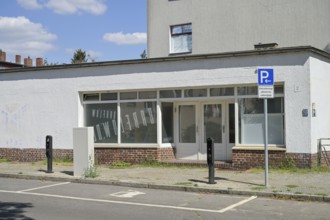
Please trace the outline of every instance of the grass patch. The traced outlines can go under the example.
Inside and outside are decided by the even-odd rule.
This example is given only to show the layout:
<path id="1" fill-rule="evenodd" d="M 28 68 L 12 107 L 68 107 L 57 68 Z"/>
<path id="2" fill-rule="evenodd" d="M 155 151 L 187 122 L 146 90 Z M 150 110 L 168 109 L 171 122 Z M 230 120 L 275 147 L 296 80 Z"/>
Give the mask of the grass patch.
<path id="1" fill-rule="evenodd" d="M 95 165 L 94 165 L 92 166 L 91 166 L 85 170 L 84 176 L 87 178 L 96 178 L 98 175 L 97 169 Z"/>
<path id="2" fill-rule="evenodd" d="M 330 171 L 330 167 L 321 167 L 317 166 L 310 168 L 299 168 L 292 166 L 292 167 L 289 165 L 285 165 L 281 164 L 283 165 L 279 167 L 270 167 L 269 170 L 270 173 L 283 173 L 304 174 L 323 173 L 329 173 Z M 264 172 L 264 168 L 260 168 L 252 168 L 247 171 L 247 172 L 257 174 Z"/>
<path id="3" fill-rule="evenodd" d="M 53 165 L 66 166 L 72 166 L 73 164 L 73 158 L 66 156 L 68 157 L 58 158 L 53 158 L 53 162 L 52 160 Z M 35 162 L 32 162 L 32 165 L 39 166 L 43 166 L 47 165 L 47 159 L 39 161 Z"/>
<path id="4" fill-rule="evenodd" d="M 35 166 L 46 165 L 47 165 L 47 160 L 42 160 L 40 161 L 32 162 L 31 164 Z"/>
<path id="5" fill-rule="evenodd" d="M 268 188 L 265 186 L 254 186 L 256 187 L 251 187 L 251 190 L 255 190 L 258 191 L 263 190 Z"/>
<path id="6" fill-rule="evenodd" d="M 299 186 L 295 185 L 286 185 L 286 187 L 292 189 L 293 188 L 297 188 Z"/>
<path id="7" fill-rule="evenodd" d="M 62 158 L 54 158 L 53 163 L 60 165 L 72 165 L 73 163 L 73 158 L 68 156 L 66 156 Z"/>
<path id="8" fill-rule="evenodd" d="M 125 168 L 133 166 L 131 165 L 133 164 L 122 161 L 116 161 L 112 163 L 109 168 Z"/>
<path id="9" fill-rule="evenodd" d="M 324 196 L 328 196 L 328 194 L 322 193 L 316 193 L 315 195 L 326 197 Z"/>
<path id="10" fill-rule="evenodd" d="M 282 170 L 296 170 L 297 168 L 295 164 L 295 162 L 292 157 L 286 156 L 285 156 L 284 160 L 279 164 L 278 168 Z"/>
<path id="11" fill-rule="evenodd" d="M 146 157 L 140 164 L 137 165 L 143 166 L 154 167 L 152 166 L 158 167 L 163 165 L 158 161 L 150 157 Z"/>
<path id="12" fill-rule="evenodd" d="M 155 160 L 155 159 L 148 157 L 147 157 L 140 163 L 133 166 L 136 167 L 141 167 L 158 168 L 178 168 L 185 169 L 198 168 L 198 167 L 191 165 L 184 165 L 172 164 Z"/>
<path id="13" fill-rule="evenodd" d="M 88 159 L 88 164 L 89 164 L 87 169 L 86 169 L 84 174 L 85 178 L 96 178 L 98 175 L 97 168 L 94 163 L 93 159 L 90 155 Z"/>
<path id="14" fill-rule="evenodd" d="M 11 162 L 13 161 L 7 158 L 0 158 L 0 163 L 6 163 Z"/>

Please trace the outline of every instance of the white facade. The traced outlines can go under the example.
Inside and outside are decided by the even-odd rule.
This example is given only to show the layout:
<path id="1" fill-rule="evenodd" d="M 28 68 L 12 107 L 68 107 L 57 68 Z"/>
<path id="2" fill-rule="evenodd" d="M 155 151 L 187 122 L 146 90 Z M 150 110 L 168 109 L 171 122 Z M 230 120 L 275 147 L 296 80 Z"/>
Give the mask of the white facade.
<path id="1" fill-rule="evenodd" d="M 235 147 L 246 149 L 262 148 L 263 144 L 242 144 L 240 140 L 240 111 L 238 87 L 257 85 L 256 68 L 261 67 L 268 67 L 274 69 L 276 85 L 282 86 L 284 90 L 283 98 L 284 102 L 284 120 L 283 125 L 284 143 L 279 145 L 270 145 L 271 149 L 285 149 L 287 153 L 302 153 L 313 154 L 317 152 L 317 139 L 326 137 L 330 137 L 330 115 L 329 111 L 330 89 L 330 58 L 328 54 L 311 47 L 279 49 L 260 52 L 254 51 L 220 54 L 209 56 L 194 56 L 179 58 L 168 58 L 85 64 L 86 65 L 66 65 L 60 66 L 4 70 L 0 70 L 0 148 L 44 148 L 46 135 L 53 135 L 54 149 L 73 149 L 73 128 L 85 126 L 84 108 L 83 101 L 84 94 L 91 94 L 109 92 L 118 93 L 130 91 L 157 91 L 157 98 L 153 99 L 157 104 L 157 116 L 154 120 L 157 125 L 157 137 L 155 143 L 121 143 L 120 137 L 118 143 L 104 143 L 95 145 L 104 148 L 147 147 L 155 148 L 168 147 L 177 147 L 177 155 L 186 153 L 185 146 L 179 144 L 179 117 L 176 110 L 173 119 L 174 133 L 174 140 L 172 144 L 162 142 L 161 102 L 171 102 L 176 107 L 187 105 L 196 105 L 196 111 L 202 111 L 203 103 L 218 104 L 225 106 L 229 103 L 234 104 L 235 124 L 235 143 L 225 145 L 226 150 Z M 182 90 L 187 89 L 207 89 L 207 97 L 193 97 L 164 100 L 159 98 L 160 90 Z M 234 95 L 221 97 L 210 97 L 210 88 L 234 88 Z M 223 115 L 223 132 L 229 131 L 228 115 Z M 196 119 L 201 126 L 203 120 L 201 114 L 197 114 Z M 201 144 L 203 139 L 201 132 L 196 135 Z M 301 113 L 305 108 L 308 112 L 308 116 L 304 117 Z M 205 149 L 200 144 L 196 143 L 196 148 Z M 202 155 L 199 159 L 204 159 L 201 151 L 193 153 Z M 313 106 L 316 111 L 316 117 L 312 115 Z M 118 127 L 117 133 L 121 134 L 121 127 Z M 189 156 L 181 155 L 180 158 L 190 158 Z M 227 156 L 226 160 L 230 160 L 230 151 Z M 252 98 L 257 96 L 253 95 L 248 97 Z M 125 115 L 121 115 L 122 121 Z"/>
<path id="2" fill-rule="evenodd" d="M 148 0 L 148 57 L 152 58 L 178 55 L 182 55 L 175 50 L 171 50 L 172 46 L 171 35 L 171 27 L 184 24 L 190 24 L 192 31 L 192 49 L 189 54 L 203 54 L 250 50 L 254 49 L 254 45 L 261 43 L 277 43 L 279 47 L 306 46 L 311 46 L 325 51 L 330 52 L 330 0 L 269 0 L 236 0 L 232 1 L 224 0 L 177 0 L 173 1 L 165 0 Z M 188 51 L 182 49 L 182 53 L 187 53 Z"/>

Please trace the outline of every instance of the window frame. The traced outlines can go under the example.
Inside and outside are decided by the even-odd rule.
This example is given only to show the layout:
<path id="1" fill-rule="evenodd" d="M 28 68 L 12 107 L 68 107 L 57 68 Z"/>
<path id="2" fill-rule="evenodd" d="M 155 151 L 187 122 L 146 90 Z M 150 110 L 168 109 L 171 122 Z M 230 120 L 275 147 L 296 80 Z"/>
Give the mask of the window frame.
<path id="1" fill-rule="evenodd" d="M 258 98 L 258 94 L 254 94 L 255 92 L 255 88 L 257 91 L 257 85 L 253 84 L 241 84 L 243 85 L 239 85 L 235 86 L 236 94 L 235 98 L 236 96 L 237 110 L 237 118 L 236 131 L 238 132 L 236 136 L 237 137 L 236 144 L 237 147 L 246 147 L 246 149 L 249 149 L 249 147 L 257 147 L 262 146 L 265 144 L 254 143 L 256 144 L 246 143 L 242 143 L 241 138 L 242 134 L 241 127 L 241 109 L 239 101 L 241 99 L 261 99 L 259 98 Z M 281 116 L 283 121 L 283 144 L 275 144 L 269 143 L 269 146 L 279 147 L 281 148 L 285 148 L 286 144 L 286 127 L 285 123 L 286 119 L 285 108 L 285 85 L 281 83 L 279 84 L 275 84 L 274 87 L 274 99 L 277 98 L 282 98 L 281 112 L 279 113 L 268 113 L 268 116 L 275 115 Z M 245 88 L 246 93 L 245 94 L 239 93 L 239 88 Z M 258 113 L 253 115 L 264 115 L 263 111 L 262 113 Z"/>
<path id="2" fill-rule="evenodd" d="M 170 55 L 183 54 L 187 54 L 192 53 L 193 48 L 192 47 L 192 23 L 185 23 L 183 24 L 171 25 L 169 29 L 170 40 L 170 44 L 169 53 Z M 189 49 L 189 43 L 187 39 L 187 51 L 179 51 L 177 52 L 173 50 L 173 37 L 178 37 L 181 36 L 186 36 L 191 38 L 190 43 L 191 45 Z M 181 33 L 173 33 L 173 29 L 178 27 L 181 27 L 182 30 Z M 190 25 L 190 31 L 184 31 L 184 26 L 187 26 Z"/>
<path id="3" fill-rule="evenodd" d="M 163 142 L 162 132 L 161 127 L 162 123 L 161 121 L 162 117 L 161 110 L 162 102 L 173 102 L 173 103 L 182 101 L 186 102 L 203 101 L 209 101 L 216 100 L 218 101 L 235 100 L 235 126 L 236 134 L 234 146 L 241 147 L 261 147 L 261 144 L 241 144 L 240 138 L 241 134 L 240 125 L 240 118 L 239 116 L 240 112 L 239 99 L 246 98 L 258 98 L 258 95 L 249 93 L 243 94 L 237 94 L 240 87 L 256 87 L 256 84 L 237 84 L 235 85 L 217 85 L 185 87 L 172 87 L 135 90 L 121 90 L 113 91 L 109 90 L 101 91 L 80 91 L 81 103 L 84 106 L 90 104 L 113 103 L 117 103 L 117 121 L 120 122 L 121 112 L 120 104 L 128 102 L 157 102 L 157 123 L 159 123 L 157 130 L 158 134 L 157 139 L 157 143 L 132 143 L 128 144 L 121 141 L 121 126 L 117 123 L 118 127 L 118 143 L 95 143 L 96 147 L 156 147 L 170 146 L 174 147 L 177 140 L 172 143 Z M 275 92 L 274 97 L 283 97 L 283 112 L 281 113 L 283 116 L 283 145 L 269 144 L 275 147 L 285 148 L 286 142 L 286 127 L 285 123 L 286 119 L 285 106 L 285 87 L 284 83 L 279 83 L 275 85 Z M 208 94 L 204 97 L 184 97 L 185 90 L 192 90 L 195 89 L 206 89 Z M 226 88 L 234 89 L 234 94 L 226 96 L 221 95 L 215 96 L 211 95 L 211 89 L 228 89 Z M 120 99 L 120 93 L 126 93 L 128 92 L 133 92 L 137 94 L 137 99 Z M 117 93 L 117 100 L 102 100 L 101 95 L 103 93 Z M 156 92 L 156 97 L 152 98 L 140 99 L 139 93 L 143 92 Z M 162 97 L 161 93 L 162 91 L 166 92 L 173 91 L 178 95 L 172 96 L 166 96 Z M 81 117 L 82 117 L 83 126 L 86 126 L 85 115 L 84 113 Z M 89 95 L 94 96 L 94 99 L 86 99 Z M 100 97 L 96 100 L 97 95 Z M 174 140 L 175 138 L 175 132 L 174 134 Z"/>

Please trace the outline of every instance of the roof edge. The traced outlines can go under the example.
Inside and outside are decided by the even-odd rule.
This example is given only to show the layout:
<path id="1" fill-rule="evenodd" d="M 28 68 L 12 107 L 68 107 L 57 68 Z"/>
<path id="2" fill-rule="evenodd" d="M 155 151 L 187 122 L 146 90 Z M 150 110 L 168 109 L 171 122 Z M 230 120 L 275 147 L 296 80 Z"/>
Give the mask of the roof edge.
<path id="1" fill-rule="evenodd" d="M 64 69 L 75 68 L 81 68 L 106 66 L 123 65 L 135 64 L 152 63 L 171 61 L 193 60 L 202 59 L 218 58 L 235 57 L 245 56 L 260 55 L 275 54 L 286 53 L 309 52 L 316 54 L 324 58 L 330 59 L 330 54 L 324 51 L 311 46 L 299 46 L 295 47 L 289 47 L 277 48 L 262 50 L 253 50 L 241 51 L 218 53 L 207 54 L 191 55 L 179 56 L 161 57 L 157 58 L 137 59 L 127 60 L 109 61 L 88 63 L 76 64 L 66 64 L 47 66 L 31 67 L 27 67 L 7 69 L 0 69 L 0 73 L 23 72 L 31 71 L 52 70 Z"/>

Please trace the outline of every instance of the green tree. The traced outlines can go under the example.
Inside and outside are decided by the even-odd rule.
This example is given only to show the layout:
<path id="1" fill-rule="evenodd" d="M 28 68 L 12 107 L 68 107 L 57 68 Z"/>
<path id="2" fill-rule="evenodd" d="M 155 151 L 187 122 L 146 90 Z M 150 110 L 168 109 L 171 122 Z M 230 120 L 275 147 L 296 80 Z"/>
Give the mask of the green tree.
<path id="1" fill-rule="evenodd" d="M 78 49 L 74 52 L 73 57 L 72 59 L 71 57 L 71 62 L 72 64 L 87 63 L 88 61 L 86 51 L 85 51 L 81 49 Z"/>

